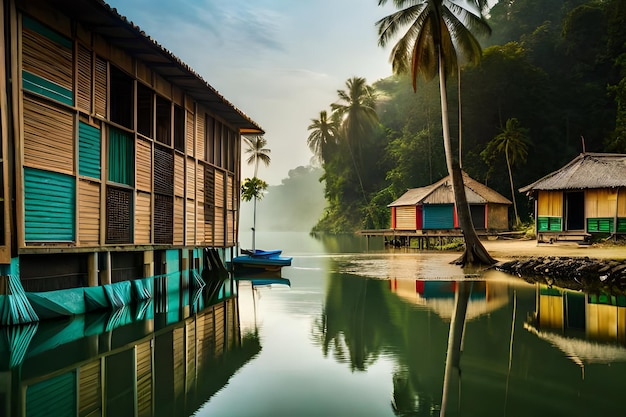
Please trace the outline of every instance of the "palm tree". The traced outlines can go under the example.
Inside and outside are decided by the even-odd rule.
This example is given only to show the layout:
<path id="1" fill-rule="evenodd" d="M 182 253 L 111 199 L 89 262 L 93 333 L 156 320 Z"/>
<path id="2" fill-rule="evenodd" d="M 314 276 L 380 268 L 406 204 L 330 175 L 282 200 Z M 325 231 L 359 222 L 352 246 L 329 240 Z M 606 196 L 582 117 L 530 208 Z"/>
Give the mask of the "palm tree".
<path id="1" fill-rule="evenodd" d="M 262 198 L 262 193 L 268 186 L 266 182 L 257 178 L 259 161 L 263 162 L 265 166 L 269 166 L 271 159 L 270 155 L 271 150 L 266 147 L 267 141 L 264 137 L 260 136 L 249 137 L 245 136 L 244 139 L 247 146 L 245 151 L 249 156 L 247 160 L 248 165 L 254 164 L 254 175 L 252 179 L 246 178 L 242 186 L 242 200 L 247 201 L 254 199 L 253 217 L 252 238 L 252 250 L 255 251 L 256 211 L 256 201 Z"/>
<path id="2" fill-rule="evenodd" d="M 255 238 L 256 216 L 256 206 L 257 200 L 261 200 L 263 197 L 263 192 L 268 188 L 268 184 L 264 181 L 260 179 L 256 177 L 250 178 L 246 178 L 243 183 L 241 187 L 241 191 L 242 199 L 247 202 L 254 199 L 253 212 L 252 245 L 252 251 L 255 252 Z"/>
<path id="3" fill-rule="evenodd" d="M 247 146 L 244 152 L 249 155 L 247 161 L 248 165 L 254 164 L 254 177 L 257 177 L 258 169 L 258 165 L 259 161 L 263 162 L 265 166 L 269 166 L 271 159 L 270 154 L 271 150 L 267 148 L 266 149 L 267 141 L 264 137 L 260 136 L 255 136 L 251 137 L 243 136 Z"/>
<path id="4" fill-rule="evenodd" d="M 367 85 L 365 78 L 359 77 L 353 77 L 346 81 L 347 90 L 337 90 L 340 102 L 331 104 L 331 107 L 334 113 L 332 117 L 336 117 L 340 120 L 339 133 L 341 138 L 345 140 L 353 163 L 363 197 L 364 201 L 373 220 L 374 219 L 364 187 L 360 171 L 362 163 L 361 142 L 372 134 L 374 128 L 378 122 L 378 117 L 375 108 L 375 89 L 371 86 Z M 355 145 L 358 149 L 358 160 L 354 154 L 354 149 Z"/>
<path id="5" fill-rule="evenodd" d="M 325 110 L 320 112 L 319 119 L 311 119 L 312 123 L 308 126 L 307 130 L 311 132 L 307 139 L 307 145 L 314 155 L 314 160 L 324 163 L 326 161 L 327 157 L 326 153 L 329 145 L 337 142 L 339 134 L 339 125 L 337 117 L 329 117 Z"/>
<path id="6" fill-rule="evenodd" d="M 413 88 L 416 92 L 418 74 L 427 79 L 433 79 L 438 73 L 439 77 L 442 118 L 443 137 L 447 168 L 452 180 L 458 217 L 465 241 L 465 252 L 455 263 L 462 264 L 491 264 L 495 263 L 478 238 L 473 225 L 468 205 L 459 161 L 455 161 L 451 145 L 447 97 L 447 77 L 455 74 L 461 53 L 469 62 L 478 62 L 481 56 L 481 48 L 471 30 L 490 34 L 490 29 L 482 17 L 482 10 L 486 8 L 487 0 L 393 0 L 399 10 L 378 21 L 379 45 L 384 47 L 403 27 L 408 26 L 407 31 L 400 38 L 392 49 L 390 59 L 394 73 L 411 73 Z M 388 0 L 379 0 L 378 5 L 385 5 Z"/>
<path id="7" fill-rule="evenodd" d="M 353 152 L 355 145 L 358 150 L 359 158 L 358 162 L 361 163 L 361 141 L 368 137 L 378 122 L 378 117 L 375 107 L 375 101 L 376 97 L 375 90 L 372 86 L 367 85 L 365 78 L 359 77 L 353 77 L 346 81 L 347 90 L 338 90 L 337 92 L 341 102 L 331 104 L 332 110 L 337 114 L 341 121 L 340 132 L 347 142 L 352 152 Z"/>
<path id="8" fill-rule="evenodd" d="M 506 121 L 505 128 L 488 143 L 485 149 L 480 153 L 485 161 L 492 161 L 496 154 L 504 153 L 506 160 L 509 178 L 515 217 L 515 224 L 519 226 L 520 220 L 517 208 L 511 167 L 519 163 L 525 163 L 528 153 L 529 142 L 527 129 L 521 127 L 520 122 L 515 118 L 511 118 Z"/>

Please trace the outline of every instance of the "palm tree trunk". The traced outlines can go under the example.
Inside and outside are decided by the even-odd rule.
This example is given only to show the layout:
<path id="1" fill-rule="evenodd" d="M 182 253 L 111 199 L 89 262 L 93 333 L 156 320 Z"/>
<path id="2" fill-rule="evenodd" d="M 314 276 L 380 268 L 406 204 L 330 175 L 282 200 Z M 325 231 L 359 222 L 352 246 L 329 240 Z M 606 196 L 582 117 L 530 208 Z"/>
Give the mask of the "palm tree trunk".
<path id="1" fill-rule="evenodd" d="M 520 222 L 517 208 L 515 196 L 514 187 L 512 176 L 511 166 L 510 161 L 508 149 L 506 149 L 505 154 L 507 165 L 510 182 L 511 193 L 514 210 L 515 220 L 515 225 L 518 226 Z"/>
<path id="2" fill-rule="evenodd" d="M 477 264 L 492 265 L 497 262 L 489 254 L 478 237 L 474 228 L 465 191 L 461 168 L 458 163 L 454 163 L 450 137 L 445 70 L 443 67 L 443 59 L 441 49 L 439 49 L 439 74 L 444 148 L 448 171 L 452 182 L 459 224 L 463 234 L 465 243 L 465 249 L 463 255 L 453 262 L 460 265 L 473 264 Z"/>

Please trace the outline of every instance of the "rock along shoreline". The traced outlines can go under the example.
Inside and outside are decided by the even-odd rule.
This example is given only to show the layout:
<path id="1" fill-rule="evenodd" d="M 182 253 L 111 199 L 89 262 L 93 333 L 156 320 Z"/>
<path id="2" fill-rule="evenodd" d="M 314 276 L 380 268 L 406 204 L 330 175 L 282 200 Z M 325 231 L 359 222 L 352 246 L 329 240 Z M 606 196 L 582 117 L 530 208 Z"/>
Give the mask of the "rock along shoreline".
<path id="1" fill-rule="evenodd" d="M 517 276 L 529 282 L 543 282 L 547 284 L 570 289 L 585 290 L 600 288 L 614 292 L 626 293 L 626 260 L 599 259 L 586 257 L 552 256 L 515 259 L 498 263 L 493 267 L 497 270 Z"/>

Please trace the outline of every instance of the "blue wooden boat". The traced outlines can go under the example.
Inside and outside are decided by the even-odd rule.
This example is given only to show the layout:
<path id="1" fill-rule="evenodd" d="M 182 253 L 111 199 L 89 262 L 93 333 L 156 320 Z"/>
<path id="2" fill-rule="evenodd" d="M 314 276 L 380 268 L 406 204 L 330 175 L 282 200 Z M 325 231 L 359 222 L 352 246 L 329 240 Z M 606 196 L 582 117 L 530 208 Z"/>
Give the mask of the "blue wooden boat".
<path id="1" fill-rule="evenodd" d="M 233 258 L 232 263 L 232 269 L 235 273 L 244 271 L 248 272 L 277 271 L 286 266 L 290 266 L 293 258 L 291 257 L 281 256 L 281 251 L 278 250 L 277 253 L 266 253 L 262 255 L 241 255 Z"/>
<path id="2" fill-rule="evenodd" d="M 244 255 L 248 255 L 254 257 L 264 257 L 277 256 L 281 255 L 282 251 L 282 250 L 278 249 L 272 250 L 266 250 L 256 249 L 250 250 L 242 249 L 241 251 Z"/>

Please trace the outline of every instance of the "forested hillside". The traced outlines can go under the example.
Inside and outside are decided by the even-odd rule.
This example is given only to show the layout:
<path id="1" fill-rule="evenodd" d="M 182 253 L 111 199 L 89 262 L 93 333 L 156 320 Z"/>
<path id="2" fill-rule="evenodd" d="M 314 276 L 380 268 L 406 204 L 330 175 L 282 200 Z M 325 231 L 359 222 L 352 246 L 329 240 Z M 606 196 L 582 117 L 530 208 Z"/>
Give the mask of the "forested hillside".
<path id="1" fill-rule="evenodd" d="M 517 192 L 512 196 L 504 153 L 498 151 L 496 138 L 503 133 L 515 134 L 524 145 L 517 148 L 517 157 L 512 163 L 512 175 L 516 190 L 557 169 L 583 151 L 626 153 L 626 2 L 622 0 L 508 0 L 497 3 L 486 15 L 493 35 L 482 39 L 483 55 L 480 65 L 462 67 L 460 73 L 461 109 L 459 113 L 459 75 L 448 80 L 449 111 L 453 144 L 457 153 L 460 142 L 462 168 L 472 177 L 488 185 L 507 197 L 516 199 L 522 219 L 528 219 L 532 211 L 528 199 Z M 415 93 L 408 78 L 395 76 L 368 85 L 366 80 L 356 77 L 347 81 L 345 89 L 338 91 L 338 100 L 317 115 L 311 115 L 308 144 L 322 165 L 327 208 L 314 230 L 330 232 L 345 232 L 365 228 L 389 228 L 389 209 L 385 206 L 411 188 L 427 185 L 447 175 L 443 150 L 439 88 L 437 80 L 429 82 L 419 81 Z"/>

